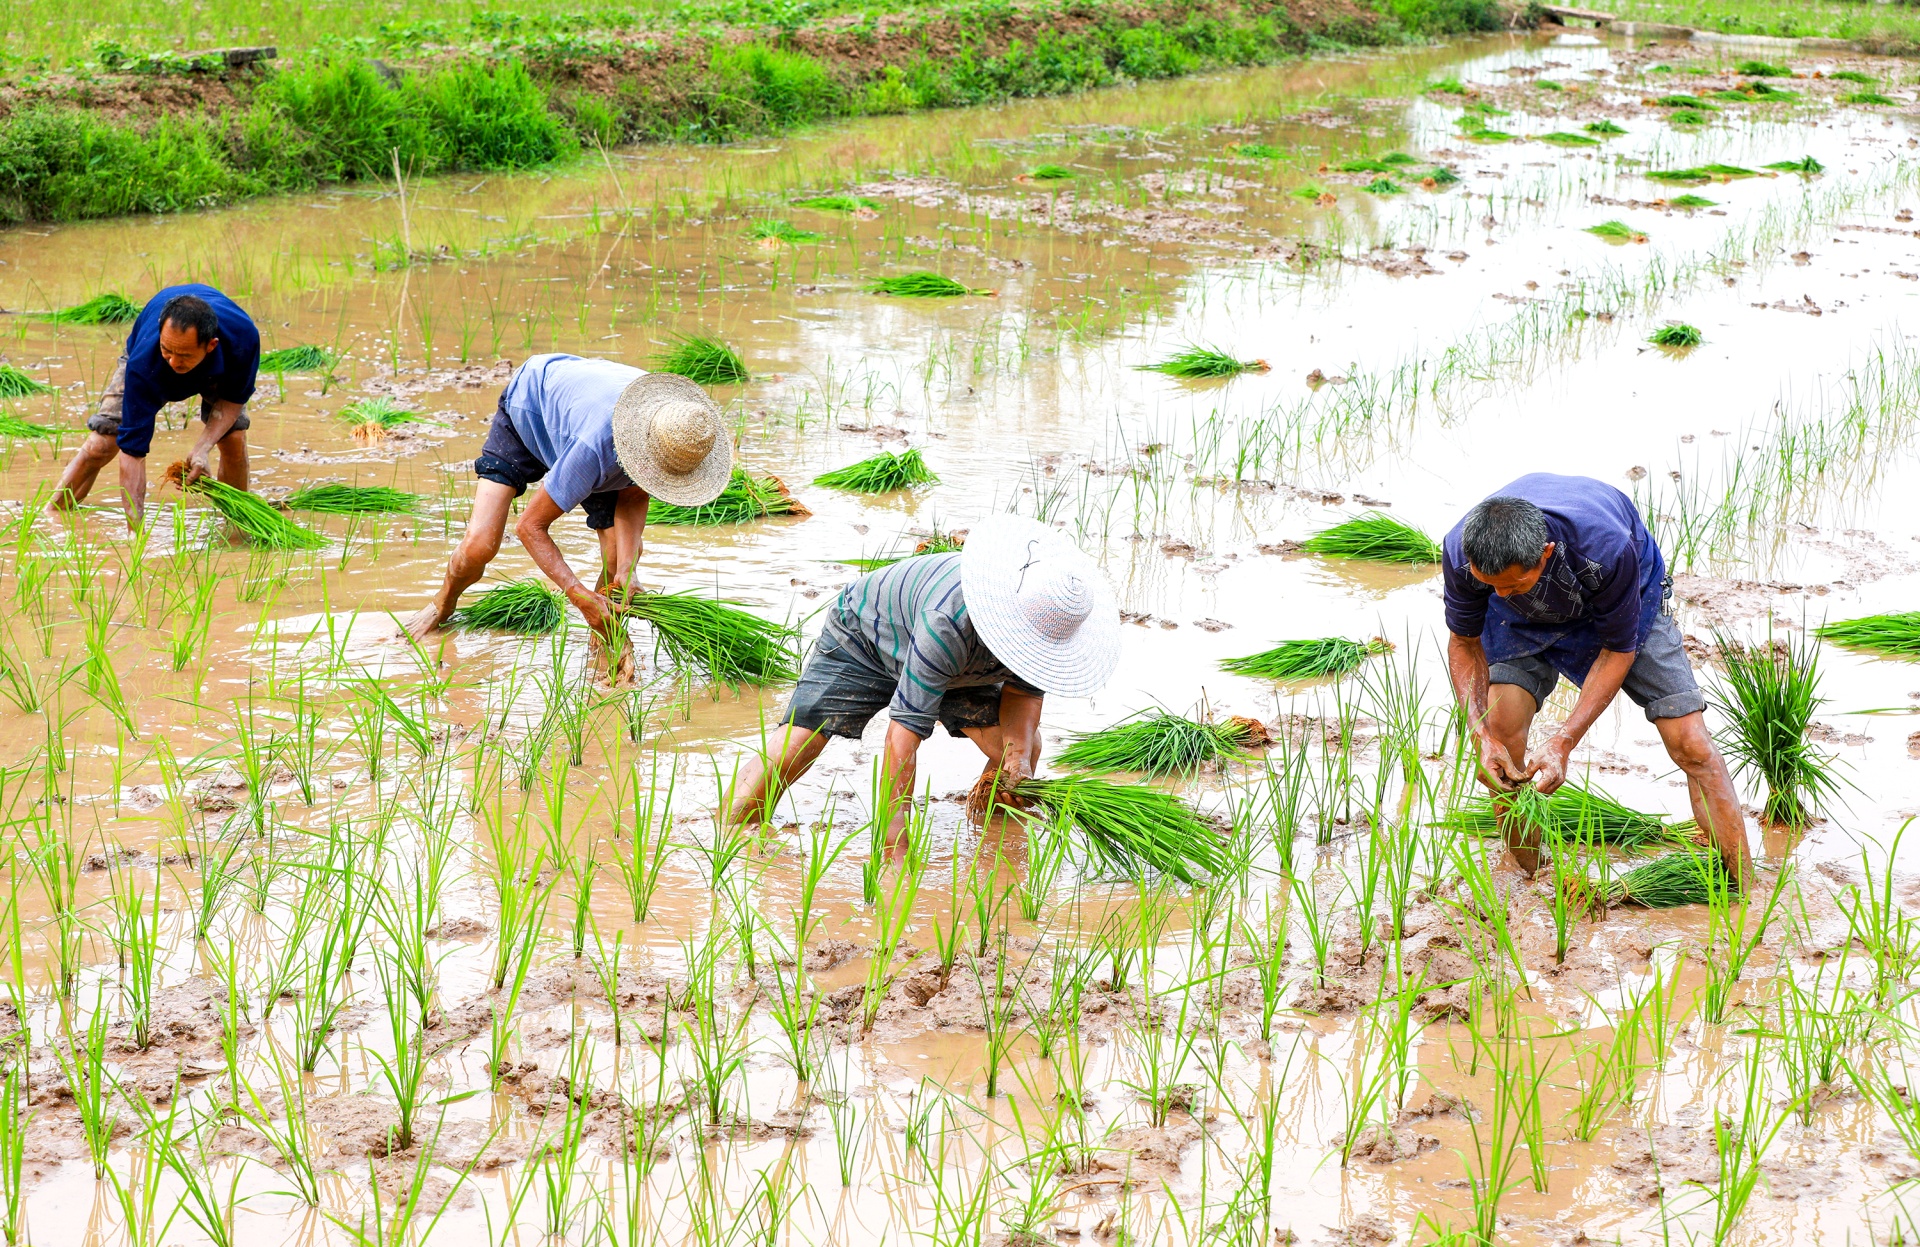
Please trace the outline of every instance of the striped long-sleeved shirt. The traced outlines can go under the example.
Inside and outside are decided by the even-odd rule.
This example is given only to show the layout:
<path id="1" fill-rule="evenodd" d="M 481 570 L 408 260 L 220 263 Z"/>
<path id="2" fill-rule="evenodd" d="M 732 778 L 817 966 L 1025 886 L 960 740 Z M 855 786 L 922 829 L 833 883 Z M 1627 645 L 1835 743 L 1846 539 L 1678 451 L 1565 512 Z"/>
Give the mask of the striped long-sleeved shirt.
<path id="1" fill-rule="evenodd" d="M 866 574 L 842 591 L 831 617 L 831 625 L 864 658 L 897 683 L 889 709 L 891 719 L 923 739 L 931 734 L 947 689 L 1004 683 L 1039 696 L 1040 691 L 1013 674 L 980 640 L 969 617 L 962 592 L 960 553 L 946 553 L 909 558 Z"/>

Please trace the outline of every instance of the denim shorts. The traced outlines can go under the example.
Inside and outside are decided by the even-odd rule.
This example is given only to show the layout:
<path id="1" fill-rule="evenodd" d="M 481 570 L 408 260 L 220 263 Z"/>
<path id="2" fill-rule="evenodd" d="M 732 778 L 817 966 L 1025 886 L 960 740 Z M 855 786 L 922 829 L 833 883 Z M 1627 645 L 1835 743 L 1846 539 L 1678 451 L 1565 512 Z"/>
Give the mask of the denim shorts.
<path id="1" fill-rule="evenodd" d="M 117 438 L 124 406 L 127 357 L 122 354 L 111 376 L 96 413 L 89 418 L 86 426 L 90 431 L 111 438 Z M 250 429 L 250 417 L 244 405 L 228 432 L 242 432 Z M 212 414 L 214 398 L 202 394 L 200 418 L 206 424 Z"/>
<path id="2" fill-rule="evenodd" d="M 1705 710 L 1706 699 L 1695 678 L 1677 626 L 1671 616 L 1663 613 L 1657 617 L 1652 631 L 1637 652 L 1621 689 L 1642 709 L 1649 721 L 1681 717 Z M 1526 690 L 1539 706 L 1544 704 L 1563 675 L 1578 686 L 1588 673 L 1571 671 L 1557 661 L 1558 651 L 1551 649 L 1542 654 L 1492 663 L 1489 668 L 1489 683 L 1516 685 Z"/>
<path id="3" fill-rule="evenodd" d="M 505 408 L 505 392 L 491 420 L 486 438 L 473 466 L 477 477 L 512 488 L 516 497 L 522 495 L 528 486 L 541 480 L 549 468 L 538 460 L 517 433 Z M 612 528 L 618 491 L 605 491 L 587 496 L 581 504 L 589 528 L 600 532 Z"/>
<path id="4" fill-rule="evenodd" d="M 788 702 L 781 722 L 831 737 L 860 738 L 873 717 L 890 706 L 898 681 L 872 665 L 829 624 L 816 642 Z M 942 697 L 938 720 L 950 736 L 961 737 L 966 729 L 998 726 L 1002 683 L 951 688 Z"/>

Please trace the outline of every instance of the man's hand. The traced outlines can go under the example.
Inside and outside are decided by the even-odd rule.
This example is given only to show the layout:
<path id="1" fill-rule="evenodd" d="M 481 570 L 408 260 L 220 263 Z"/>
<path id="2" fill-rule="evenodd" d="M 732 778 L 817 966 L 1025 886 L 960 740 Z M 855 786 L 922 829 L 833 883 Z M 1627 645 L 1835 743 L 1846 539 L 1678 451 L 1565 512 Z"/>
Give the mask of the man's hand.
<path id="1" fill-rule="evenodd" d="M 1542 795 L 1550 795 L 1564 784 L 1573 742 L 1560 734 L 1555 734 L 1529 755 L 1525 775 L 1533 780 L 1534 788 Z"/>
<path id="2" fill-rule="evenodd" d="M 601 594 L 588 589 L 583 585 L 577 584 L 566 592 L 569 601 L 579 610 L 590 629 L 602 637 L 607 635 L 616 622 L 611 602 Z"/>
<path id="3" fill-rule="evenodd" d="M 189 453 L 185 460 L 186 468 L 183 481 L 183 488 L 191 485 L 210 474 L 210 448 L 204 445 L 196 445 Z"/>
<path id="4" fill-rule="evenodd" d="M 1506 746 L 1489 734 L 1480 734 L 1477 738 L 1479 742 L 1479 775 L 1483 783 L 1497 792 L 1510 792 L 1529 775 L 1512 757 Z"/>

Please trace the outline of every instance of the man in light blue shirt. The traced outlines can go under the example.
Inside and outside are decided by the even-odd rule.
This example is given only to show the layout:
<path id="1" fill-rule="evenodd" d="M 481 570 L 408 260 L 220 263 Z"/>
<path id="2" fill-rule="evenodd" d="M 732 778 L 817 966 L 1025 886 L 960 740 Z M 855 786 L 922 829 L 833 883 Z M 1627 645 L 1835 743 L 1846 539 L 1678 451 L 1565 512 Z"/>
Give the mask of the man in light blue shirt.
<path id="1" fill-rule="evenodd" d="M 511 504 L 534 482 L 542 484 L 516 522 L 515 533 L 536 565 L 570 600 L 593 630 L 603 633 L 612 621 L 612 605 L 602 592 L 611 585 L 624 587 L 639 556 L 649 497 L 684 506 L 704 506 L 724 490 L 732 470 L 731 446 L 719 407 L 695 383 L 671 374 L 650 374 L 617 362 L 561 354 L 530 357 L 509 379 L 474 467 L 479 483 L 465 534 L 450 559 L 444 583 L 432 602 L 406 621 L 406 631 L 420 639 L 444 623 L 499 550 Z M 585 512 L 588 526 L 599 535 L 602 568 L 596 588 L 588 589 L 573 572 L 549 532 L 553 521 L 577 506 Z"/>

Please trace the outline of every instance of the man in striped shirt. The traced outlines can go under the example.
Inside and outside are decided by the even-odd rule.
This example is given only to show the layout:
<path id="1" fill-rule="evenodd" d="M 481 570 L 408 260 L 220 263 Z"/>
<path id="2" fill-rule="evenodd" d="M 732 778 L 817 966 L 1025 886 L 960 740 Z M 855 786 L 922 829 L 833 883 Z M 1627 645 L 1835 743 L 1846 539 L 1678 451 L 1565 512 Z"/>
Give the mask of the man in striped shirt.
<path id="1" fill-rule="evenodd" d="M 767 805 L 808 770 L 832 736 L 859 739 L 873 717 L 884 709 L 889 715 L 882 765 L 890 781 L 889 797 L 898 805 L 914 792 L 917 750 L 938 724 L 973 741 L 986 756 L 985 774 L 999 773 L 1002 792 L 1033 773 L 1040 751 L 1039 722 L 1045 692 L 1086 696 L 1105 683 L 1118 658 L 1118 620 L 1110 589 L 1093 563 L 1056 532 L 1034 522 L 1003 515 L 978 526 L 962 552 L 912 557 L 869 573 L 841 591 L 785 711 L 773 760 L 756 759 L 737 786 L 731 814 L 735 822 L 764 818 Z"/>

